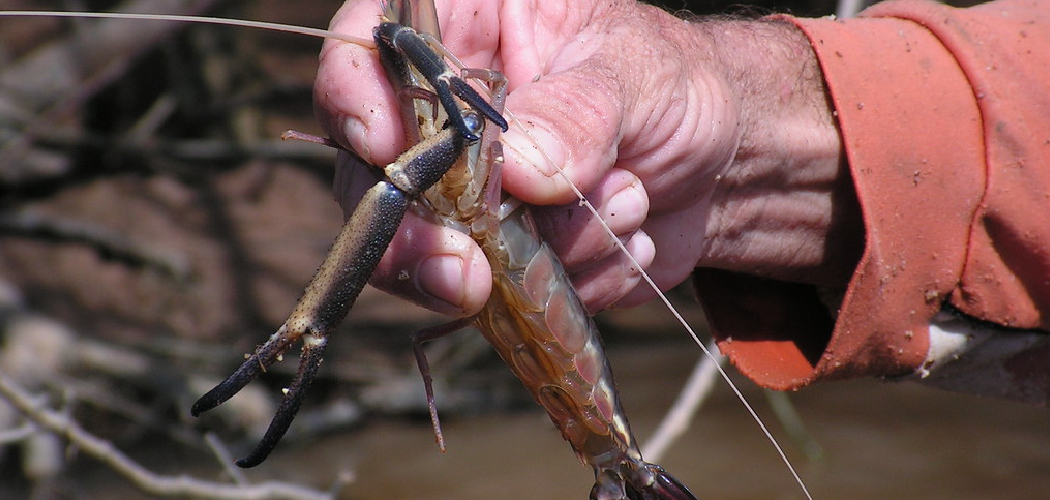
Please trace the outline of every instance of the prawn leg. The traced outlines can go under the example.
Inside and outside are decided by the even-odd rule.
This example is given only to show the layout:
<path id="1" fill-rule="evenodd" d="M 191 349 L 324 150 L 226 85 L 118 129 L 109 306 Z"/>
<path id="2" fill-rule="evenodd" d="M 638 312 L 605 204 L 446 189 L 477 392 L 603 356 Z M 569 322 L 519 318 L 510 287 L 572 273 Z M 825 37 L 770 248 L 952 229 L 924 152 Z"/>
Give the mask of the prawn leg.
<path id="1" fill-rule="evenodd" d="M 508 124 L 499 112 L 464 80 L 452 70 L 416 30 L 398 23 L 385 22 L 373 29 L 373 36 L 381 54 L 388 54 L 395 52 L 404 56 L 424 77 L 431 86 L 449 117 L 451 125 L 461 133 L 465 139 L 472 142 L 480 139 L 478 133 L 471 131 L 461 118 L 460 108 L 454 97 L 458 97 L 487 119 L 491 121 L 504 131 L 508 131 Z M 387 67 L 395 67 L 393 81 L 407 81 L 404 71 L 406 67 L 404 63 L 395 63 Z M 391 59 L 388 55 L 384 59 Z"/>
<path id="2" fill-rule="evenodd" d="M 285 392 L 277 413 L 257 448 L 246 459 L 237 462 L 240 467 L 251 467 L 262 463 L 288 429 L 298 410 L 300 402 L 318 369 L 328 336 L 346 316 L 385 252 L 410 203 L 436 182 L 458 161 L 465 147 L 464 136 L 450 128 L 411 148 L 384 169 L 385 178 L 369 189 L 344 226 L 328 254 L 285 324 L 229 377 L 200 398 L 190 410 L 196 416 L 226 401 L 279 358 L 298 340 L 305 339 L 298 372 L 292 384 Z M 483 122 L 473 111 L 467 110 L 461 116 L 471 129 L 479 133 Z"/>
<path id="3" fill-rule="evenodd" d="M 434 396 L 432 381 L 429 365 L 423 346 L 425 342 L 438 339 L 472 325 L 475 319 L 474 317 L 465 317 L 445 324 L 423 329 L 413 334 L 411 339 L 418 369 L 423 380 L 427 403 L 436 442 L 443 453 L 446 449 L 445 444 Z"/>

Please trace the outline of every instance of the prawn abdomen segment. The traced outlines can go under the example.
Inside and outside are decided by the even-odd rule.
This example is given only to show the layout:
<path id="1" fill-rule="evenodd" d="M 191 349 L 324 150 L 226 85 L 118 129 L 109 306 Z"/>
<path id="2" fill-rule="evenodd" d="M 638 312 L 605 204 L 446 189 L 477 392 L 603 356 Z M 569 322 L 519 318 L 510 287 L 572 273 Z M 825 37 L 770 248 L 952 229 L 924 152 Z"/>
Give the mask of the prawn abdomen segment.
<path id="1" fill-rule="evenodd" d="M 591 494 L 592 500 L 693 500 L 692 496 L 684 486 L 657 466 L 644 462 L 629 426 L 597 328 L 583 306 L 559 261 L 548 244 L 540 241 L 527 206 L 519 206 L 501 219 L 497 230 L 473 235 L 487 252 L 493 271 L 493 292 L 476 321 L 482 333 L 550 417 L 582 462 L 594 468 L 596 482 Z"/>
<path id="2" fill-rule="evenodd" d="M 491 234 L 479 241 L 486 249 L 493 267 L 493 293 L 478 319 L 479 328 L 538 402 L 544 406 L 565 437 L 585 462 L 591 462 L 584 457 L 604 454 L 614 448 L 625 451 L 635 447 L 619 404 L 611 374 L 596 328 L 577 297 L 560 263 L 549 246 L 536 240 L 530 214 L 521 207 L 501 222 L 498 239 Z"/>

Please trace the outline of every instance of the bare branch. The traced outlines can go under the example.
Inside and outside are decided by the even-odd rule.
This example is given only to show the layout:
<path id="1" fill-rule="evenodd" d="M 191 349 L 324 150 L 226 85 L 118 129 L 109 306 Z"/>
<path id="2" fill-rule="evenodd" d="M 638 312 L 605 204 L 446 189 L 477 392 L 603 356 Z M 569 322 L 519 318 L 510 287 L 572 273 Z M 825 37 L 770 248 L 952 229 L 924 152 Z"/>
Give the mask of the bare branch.
<path id="1" fill-rule="evenodd" d="M 650 439 L 642 447 L 642 454 L 649 462 L 658 462 L 674 441 L 688 430 L 700 406 L 706 399 L 717 381 L 718 368 L 725 361 L 725 357 L 719 352 L 714 341 L 709 341 L 707 348 L 715 357 L 702 356 L 695 366 L 686 384 Z"/>
<path id="2" fill-rule="evenodd" d="M 232 466 L 234 460 L 228 449 L 214 433 L 208 432 L 204 437 L 206 443 L 224 470 L 232 479 L 237 485 L 245 485 L 249 483 L 242 469 Z"/>
<path id="3" fill-rule="evenodd" d="M 20 442 L 26 439 L 38 431 L 33 425 L 24 425 L 17 428 L 0 431 L 0 448 L 8 444 Z"/>
<path id="4" fill-rule="evenodd" d="M 35 397 L 22 389 L 6 374 L 0 372 L 0 395 L 40 427 L 64 437 L 86 454 L 98 460 L 134 484 L 143 491 L 154 495 L 222 500 L 266 500 L 275 499 L 312 500 L 326 500 L 334 498 L 334 491 L 320 492 L 300 485 L 281 482 L 267 482 L 251 485 L 239 485 L 202 480 L 185 476 L 177 477 L 160 476 L 144 468 L 108 442 L 83 430 L 76 421 L 34 401 Z"/>

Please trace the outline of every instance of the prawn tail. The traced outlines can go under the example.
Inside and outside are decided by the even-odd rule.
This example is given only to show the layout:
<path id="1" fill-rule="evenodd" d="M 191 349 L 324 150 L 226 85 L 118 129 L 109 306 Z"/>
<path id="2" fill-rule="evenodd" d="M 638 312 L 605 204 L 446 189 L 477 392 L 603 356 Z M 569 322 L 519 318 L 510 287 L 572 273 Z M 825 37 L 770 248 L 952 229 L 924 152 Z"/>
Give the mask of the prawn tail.
<path id="1" fill-rule="evenodd" d="M 611 470 L 604 470 L 599 473 L 590 495 L 590 500 L 697 500 L 688 488 L 658 465 L 643 462 L 641 467 L 622 470 L 622 474 Z"/>

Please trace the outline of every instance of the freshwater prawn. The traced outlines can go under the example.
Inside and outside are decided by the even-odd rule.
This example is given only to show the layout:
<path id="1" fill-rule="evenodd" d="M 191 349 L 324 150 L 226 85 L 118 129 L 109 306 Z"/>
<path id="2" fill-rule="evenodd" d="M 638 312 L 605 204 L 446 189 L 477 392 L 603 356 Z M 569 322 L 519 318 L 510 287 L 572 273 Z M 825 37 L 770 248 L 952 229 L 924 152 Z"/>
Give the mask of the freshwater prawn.
<path id="1" fill-rule="evenodd" d="M 384 252 L 406 211 L 415 200 L 429 208 L 442 223 L 468 232 L 482 247 L 493 269 L 493 293 L 480 314 L 421 334 L 415 344 L 439 441 L 440 436 L 426 364 L 418 343 L 470 323 L 476 326 L 549 415 L 582 462 L 594 467 L 596 482 L 591 493 L 592 500 L 635 499 L 693 500 L 687 489 L 659 467 L 644 461 L 628 425 L 598 333 L 551 248 L 540 240 L 527 206 L 501 194 L 499 171 L 502 155 L 497 133 L 508 126 L 500 111 L 505 93 L 505 78 L 492 70 L 463 70 L 464 77 L 482 78 L 490 82 L 492 101 L 488 102 L 444 63 L 438 42 L 439 27 L 426 21 L 436 18 L 431 3 L 384 3 L 384 20 L 372 31 L 375 44 L 392 85 L 401 97 L 405 124 L 416 143 L 383 170 L 383 178 L 364 195 L 289 319 L 235 373 L 199 399 L 191 411 L 195 416 L 216 406 L 231 397 L 296 342 L 303 339 L 299 371 L 285 395 L 268 431 L 254 450 L 237 464 L 245 468 L 260 464 L 286 432 L 320 363 L 330 332 L 345 316 Z"/>
<path id="2" fill-rule="evenodd" d="M 373 32 L 374 43 L 342 37 L 343 41 L 368 46 L 374 45 L 401 100 L 406 132 L 415 144 L 383 169 L 383 178 L 368 193 L 351 216 L 289 319 L 229 377 L 193 404 L 194 416 L 224 403 L 300 340 L 304 341 L 298 374 L 285 393 L 274 420 L 257 447 L 237 465 L 248 468 L 262 463 L 288 429 L 321 362 L 329 334 L 348 313 L 408 209 L 424 207 L 445 225 L 469 232 L 486 253 L 493 270 L 493 292 L 482 313 L 417 335 L 416 351 L 424 377 L 436 434 L 441 439 L 425 364 L 418 343 L 470 324 L 476 325 L 551 418 L 582 462 L 594 467 L 596 480 L 591 499 L 693 499 L 689 490 L 661 468 L 643 460 L 621 404 L 598 333 L 550 247 L 539 239 L 527 206 L 501 193 L 499 171 L 502 157 L 498 134 L 509 127 L 502 108 L 506 85 L 497 71 L 483 70 L 454 71 L 443 61 L 454 56 L 442 49 L 431 2 L 384 2 L 384 19 Z M 467 81 L 478 78 L 487 82 L 484 98 Z"/>

